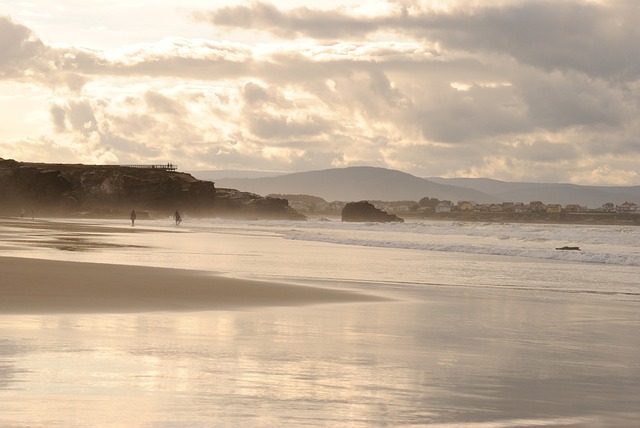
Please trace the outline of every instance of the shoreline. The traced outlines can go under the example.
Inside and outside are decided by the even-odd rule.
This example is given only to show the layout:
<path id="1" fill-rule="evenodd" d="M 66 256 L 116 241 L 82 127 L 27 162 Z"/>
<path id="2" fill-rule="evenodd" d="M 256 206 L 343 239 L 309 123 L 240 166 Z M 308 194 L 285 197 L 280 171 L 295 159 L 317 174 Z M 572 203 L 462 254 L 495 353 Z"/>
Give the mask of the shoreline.
<path id="1" fill-rule="evenodd" d="M 450 221 L 476 223 L 502 223 L 525 224 L 561 224 L 604 226 L 640 226 L 640 214 L 612 213 L 591 213 L 587 212 L 573 213 L 520 213 L 498 212 L 467 212 L 421 213 L 387 210 L 388 214 L 394 214 L 406 220 L 418 221 L 422 220 L 429 221 Z M 51 221 L 66 223 L 70 220 L 122 220 L 125 225 L 128 221 L 128 214 L 108 216 L 100 215 L 79 215 L 71 214 L 67 216 L 48 216 L 31 218 L 31 216 L 24 217 L 0 215 L 0 222 L 26 221 L 25 222 Z M 312 212 L 300 211 L 310 220 L 331 219 L 341 222 L 341 216 L 334 213 L 330 214 L 318 212 Z M 138 220 L 161 220 L 166 216 L 154 216 L 143 211 L 143 216 Z M 289 220 L 294 222 L 303 220 Z"/>
<path id="2" fill-rule="evenodd" d="M 206 272 L 178 269 L 48 260 L 1 256 L 0 261 L 1 280 L 0 287 L 0 313 L 7 314 L 105 313 L 180 312 L 244 309 L 262 307 L 283 307 L 327 304 L 388 301 L 384 298 L 357 292 L 311 286 L 222 277 Z"/>

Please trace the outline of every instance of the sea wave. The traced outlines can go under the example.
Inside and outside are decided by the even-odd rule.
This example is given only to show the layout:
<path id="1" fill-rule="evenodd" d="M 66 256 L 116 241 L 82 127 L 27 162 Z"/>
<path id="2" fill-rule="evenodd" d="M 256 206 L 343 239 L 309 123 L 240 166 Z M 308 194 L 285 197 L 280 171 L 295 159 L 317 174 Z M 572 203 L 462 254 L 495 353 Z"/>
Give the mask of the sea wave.
<path id="1" fill-rule="evenodd" d="M 319 242 L 357 246 L 489 255 L 625 266 L 640 266 L 640 228 L 599 225 L 578 225 L 429 221 L 408 221 L 404 223 L 367 223 L 311 220 L 304 222 L 280 221 L 257 221 L 248 226 L 246 222 L 210 219 L 216 224 L 216 229 L 229 228 L 232 233 L 253 233 L 276 234 L 285 239 Z M 555 249 L 566 246 L 579 247 L 580 251 L 563 251 Z"/>
<path id="2" fill-rule="evenodd" d="M 640 232 L 636 229 L 611 226 L 556 225 L 441 222 L 416 222 L 400 224 L 353 223 L 331 222 L 310 222 L 294 227 L 290 224 L 280 232 L 284 239 L 301 240 L 359 246 L 492 255 L 568 261 L 582 263 L 592 263 L 628 266 L 640 266 Z M 579 247 L 580 251 L 561 251 L 556 249 L 565 246 Z"/>

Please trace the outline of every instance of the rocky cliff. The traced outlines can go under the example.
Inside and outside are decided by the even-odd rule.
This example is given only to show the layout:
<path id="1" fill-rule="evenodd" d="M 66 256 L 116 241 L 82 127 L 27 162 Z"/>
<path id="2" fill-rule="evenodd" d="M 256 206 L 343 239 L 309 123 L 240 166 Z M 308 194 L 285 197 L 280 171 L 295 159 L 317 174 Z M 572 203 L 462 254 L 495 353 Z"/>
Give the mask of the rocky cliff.
<path id="1" fill-rule="evenodd" d="M 18 215 L 23 209 L 29 217 L 33 211 L 39 216 L 60 216 L 79 215 L 99 217 L 104 216 L 125 216 L 132 208 L 142 214 L 162 216 L 169 215 L 178 209 L 188 215 L 201 216 L 223 216 L 256 219 L 260 218 L 305 219 L 289 206 L 286 200 L 275 198 L 267 198 L 233 189 L 216 189 L 213 182 L 198 180 L 188 174 L 153 168 L 137 168 L 117 166 L 24 163 L 0 158 L 0 215 Z"/>
<path id="2" fill-rule="evenodd" d="M 403 219 L 393 214 L 386 213 L 386 212 L 375 207 L 374 205 L 367 201 L 361 201 L 357 202 L 351 202 L 346 204 L 342 211 L 342 222 L 404 222 Z"/>

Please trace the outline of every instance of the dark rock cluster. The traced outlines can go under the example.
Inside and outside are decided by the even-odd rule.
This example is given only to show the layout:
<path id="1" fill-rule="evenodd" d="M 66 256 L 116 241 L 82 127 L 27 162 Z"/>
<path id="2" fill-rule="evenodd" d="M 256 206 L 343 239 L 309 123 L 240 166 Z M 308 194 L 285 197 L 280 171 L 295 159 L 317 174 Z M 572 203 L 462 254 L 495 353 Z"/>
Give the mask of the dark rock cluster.
<path id="1" fill-rule="evenodd" d="M 387 213 L 377 208 L 372 204 L 367 201 L 360 201 L 358 202 L 351 202 L 346 204 L 342 211 L 342 221 L 347 222 L 403 222 L 404 220 L 396 215 Z"/>

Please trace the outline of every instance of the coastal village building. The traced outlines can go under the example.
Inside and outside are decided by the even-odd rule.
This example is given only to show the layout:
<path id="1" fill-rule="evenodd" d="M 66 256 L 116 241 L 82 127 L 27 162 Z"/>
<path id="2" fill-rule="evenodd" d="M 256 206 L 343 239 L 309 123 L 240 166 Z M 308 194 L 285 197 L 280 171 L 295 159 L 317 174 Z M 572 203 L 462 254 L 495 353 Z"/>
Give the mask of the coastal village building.
<path id="1" fill-rule="evenodd" d="M 565 206 L 565 212 L 574 213 L 584 212 L 587 211 L 586 207 L 583 207 L 579 205 L 575 204 L 569 204 Z"/>
<path id="2" fill-rule="evenodd" d="M 633 203 L 626 202 L 622 204 L 617 206 L 616 209 L 617 212 L 622 213 L 634 214 L 638 212 L 638 208 L 637 204 Z"/>
<path id="3" fill-rule="evenodd" d="M 505 212 L 515 212 L 516 208 L 516 204 L 512 202 L 504 202 L 502 205 L 504 213 Z"/>
<path id="4" fill-rule="evenodd" d="M 441 202 L 437 204 L 435 210 L 436 213 L 446 213 L 451 212 L 451 204 L 448 202 Z"/>
<path id="5" fill-rule="evenodd" d="M 530 211 L 535 212 L 545 212 L 547 211 L 547 207 L 543 202 L 539 201 L 531 201 L 529 205 Z"/>
<path id="6" fill-rule="evenodd" d="M 463 212 L 492 213 L 530 213 L 534 212 L 554 214 L 567 213 L 583 213 L 592 212 L 611 213 L 634 214 L 640 214 L 640 208 L 637 204 L 626 202 L 617 206 L 612 203 L 604 204 L 600 209 L 589 209 L 578 204 L 568 204 L 564 207 L 560 204 L 545 204 L 539 201 L 534 201 L 528 204 L 521 202 L 505 202 L 501 204 L 492 203 L 483 204 L 479 204 L 469 201 L 461 201 L 456 205 L 452 205 L 448 202 L 439 204 L 436 208 L 435 212 L 450 212 L 454 211 Z"/>
<path id="7" fill-rule="evenodd" d="M 475 208 L 477 204 L 475 202 L 469 201 L 459 201 L 458 204 L 458 211 L 464 212 L 465 211 L 474 211 Z"/>

